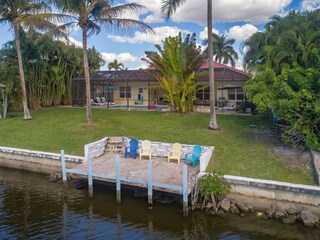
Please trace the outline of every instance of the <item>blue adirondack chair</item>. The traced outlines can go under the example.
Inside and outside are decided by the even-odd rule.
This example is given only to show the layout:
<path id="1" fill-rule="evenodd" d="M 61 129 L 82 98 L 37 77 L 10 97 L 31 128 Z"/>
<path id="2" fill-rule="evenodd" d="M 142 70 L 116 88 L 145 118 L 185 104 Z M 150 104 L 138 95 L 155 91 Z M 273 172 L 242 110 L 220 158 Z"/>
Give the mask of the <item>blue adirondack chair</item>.
<path id="1" fill-rule="evenodd" d="M 128 155 L 129 157 L 130 155 L 134 157 L 134 159 L 136 159 L 138 148 L 138 140 L 134 139 L 131 139 L 129 143 L 130 146 L 125 148 L 125 159 Z"/>
<path id="2" fill-rule="evenodd" d="M 196 163 L 200 161 L 200 157 L 202 149 L 200 145 L 195 145 L 193 149 L 192 153 L 186 153 L 184 157 L 184 163 L 190 162 L 191 164 L 192 162 L 192 167 L 195 167 Z"/>

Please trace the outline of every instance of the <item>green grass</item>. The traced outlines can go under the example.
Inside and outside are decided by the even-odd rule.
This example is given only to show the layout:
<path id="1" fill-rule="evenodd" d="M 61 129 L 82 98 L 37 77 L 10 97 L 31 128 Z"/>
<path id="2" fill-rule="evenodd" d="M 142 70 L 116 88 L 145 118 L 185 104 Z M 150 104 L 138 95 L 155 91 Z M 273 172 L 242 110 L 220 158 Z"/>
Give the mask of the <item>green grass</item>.
<path id="1" fill-rule="evenodd" d="M 207 129 L 209 115 L 185 114 L 186 115 L 163 112 L 132 111 L 93 109 L 94 127 L 88 128 L 85 124 L 85 109 L 79 108 L 53 108 L 32 112 L 33 120 L 23 121 L 21 115 L 0 121 L 0 146 L 12 147 L 53 152 L 57 153 L 63 148 L 67 154 L 83 155 L 83 145 L 98 140 L 106 136 L 127 136 L 133 138 L 167 142 L 178 142 L 186 144 L 195 144 L 215 146 L 215 150 L 208 168 L 218 170 L 224 174 L 235 175 L 305 184 L 315 184 L 310 173 L 286 167 L 282 158 L 272 153 L 273 146 L 270 141 L 255 140 L 254 136 L 261 136 L 265 139 L 264 129 L 273 127 L 269 124 L 270 119 L 265 120 L 262 116 L 246 116 L 218 115 L 218 123 L 221 131 L 211 131 Z M 250 124 L 255 124 L 258 128 L 249 128 Z"/>

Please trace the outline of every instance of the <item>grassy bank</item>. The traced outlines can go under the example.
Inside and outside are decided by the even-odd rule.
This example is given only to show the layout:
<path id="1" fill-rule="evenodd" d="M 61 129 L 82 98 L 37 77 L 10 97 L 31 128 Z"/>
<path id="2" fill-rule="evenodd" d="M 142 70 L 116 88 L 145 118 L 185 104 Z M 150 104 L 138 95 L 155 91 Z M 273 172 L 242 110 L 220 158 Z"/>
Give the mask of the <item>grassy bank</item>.
<path id="1" fill-rule="evenodd" d="M 83 155 L 83 145 L 106 136 L 127 136 L 133 138 L 167 142 L 178 142 L 188 144 L 195 144 L 215 146 L 215 151 L 208 169 L 216 169 L 226 174 L 306 184 L 314 184 L 310 172 L 285 167 L 283 158 L 273 153 L 272 139 L 268 139 L 268 133 L 273 127 L 269 121 L 260 116 L 240 116 L 218 115 L 218 122 L 221 130 L 216 132 L 207 131 L 208 115 L 185 115 L 161 112 L 131 111 L 93 109 L 94 127 L 87 128 L 85 122 L 85 109 L 77 108 L 54 108 L 32 112 L 33 120 L 23 121 L 21 115 L 0 121 L 0 146 L 5 146 L 53 152 L 58 152 L 63 148 L 67 154 Z M 249 128 L 253 124 L 258 126 L 255 128 Z"/>

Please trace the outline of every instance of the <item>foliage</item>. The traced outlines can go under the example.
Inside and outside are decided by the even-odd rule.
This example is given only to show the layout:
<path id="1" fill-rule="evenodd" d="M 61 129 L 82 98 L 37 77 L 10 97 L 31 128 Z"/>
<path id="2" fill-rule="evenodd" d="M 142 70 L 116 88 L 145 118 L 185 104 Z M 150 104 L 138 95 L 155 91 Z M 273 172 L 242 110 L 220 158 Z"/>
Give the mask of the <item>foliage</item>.
<path id="1" fill-rule="evenodd" d="M 211 194 L 213 193 L 217 196 L 221 196 L 229 192 L 231 188 L 230 184 L 224 181 L 223 182 L 223 177 L 221 173 L 212 171 L 206 174 L 199 179 L 198 182 L 199 193 L 207 200 L 211 198 Z"/>
<path id="2" fill-rule="evenodd" d="M 72 79 L 83 74 L 83 65 L 82 50 L 72 45 L 67 45 L 48 36 L 39 39 L 39 34 L 34 33 L 21 37 L 22 45 L 21 45 L 23 64 L 25 71 L 28 104 L 31 109 L 38 109 L 41 107 L 48 107 L 54 105 L 67 104 L 71 104 L 71 87 Z M 6 42 L 0 52 L 0 63 L 3 63 L 4 71 L 10 73 L 10 78 L 3 76 L 3 80 L 8 79 L 16 79 L 18 76 L 17 65 L 17 56 L 14 41 Z M 12 81 L 12 90 L 8 96 L 12 111 L 21 111 L 21 91 L 18 81 Z M 99 69 L 102 63 L 101 55 L 94 49 L 89 49 L 89 65 L 94 69 Z"/>
<path id="3" fill-rule="evenodd" d="M 117 59 L 113 60 L 115 61 L 109 63 L 108 65 L 108 69 L 111 70 L 113 69 L 117 71 L 117 70 L 121 70 L 125 68 L 124 67 L 123 63 L 117 61 Z"/>
<path id="4" fill-rule="evenodd" d="M 212 16 L 212 2 L 211 0 L 207 0 L 207 11 L 208 45 L 208 60 L 209 72 L 208 77 L 209 75 L 210 97 L 210 111 L 208 129 L 213 130 L 217 130 L 219 129 L 217 121 L 215 106 L 215 100 L 216 102 L 215 93 L 215 85 L 213 65 L 213 47 L 212 34 L 213 26 L 212 21 L 213 23 Z M 162 0 L 161 12 L 162 16 L 164 16 L 168 19 L 175 12 L 177 8 L 186 2 L 186 0 Z"/>
<path id="5" fill-rule="evenodd" d="M 266 26 L 266 31 L 262 33 L 256 33 L 245 42 L 246 52 L 244 60 L 247 68 L 252 69 L 257 72 L 256 76 L 247 83 L 244 89 L 252 102 L 258 106 L 260 111 L 264 111 L 271 108 L 275 111 L 279 118 L 283 119 L 288 123 L 290 127 L 283 130 L 283 140 L 294 145 L 302 144 L 309 148 L 320 149 L 320 135 L 319 131 L 320 127 L 319 77 L 320 55 L 320 10 L 303 13 L 292 11 L 285 17 L 274 16 Z"/>
<path id="6" fill-rule="evenodd" d="M 226 64 L 230 63 L 232 67 L 235 67 L 236 63 L 236 62 L 239 58 L 238 54 L 237 53 L 232 46 L 234 44 L 235 40 L 236 39 L 229 38 L 231 39 L 227 39 L 224 35 L 218 35 L 214 33 L 212 33 L 213 43 L 213 50 L 214 60 L 217 62 L 221 63 Z M 208 45 L 208 39 L 205 39 L 203 42 L 204 45 Z M 208 48 L 204 51 L 208 52 Z"/>
<path id="7" fill-rule="evenodd" d="M 164 99 L 170 103 L 171 111 L 176 111 L 184 113 L 192 111 L 193 104 L 196 99 L 193 92 L 204 88 L 199 86 L 196 82 L 198 78 L 207 72 L 198 72 L 199 67 L 201 66 L 205 59 L 205 55 L 201 52 L 201 48 L 196 45 L 195 34 L 188 34 L 183 41 L 181 31 L 177 37 L 167 37 L 163 42 L 163 48 L 159 45 L 155 45 L 158 51 L 157 52 L 149 51 L 145 52 L 147 58 L 142 58 L 142 60 L 148 63 L 150 67 L 156 70 L 157 72 L 148 69 L 147 72 L 156 78 L 159 82 L 160 87 L 166 91 Z"/>
<path id="8" fill-rule="evenodd" d="M 254 34 L 247 40 L 243 43 L 244 61 L 244 65 L 247 70 L 258 71 L 258 66 L 264 65 L 274 70 L 278 74 L 285 68 L 288 66 L 293 67 L 294 63 L 306 68 L 314 67 L 319 60 L 320 52 L 320 26 L 319 22 L 320 16 L 320 8 L 319 10 L 308 12 L 301 12 L 291 11 L 286 17 L 274 16 L 267 24 L 264 32 L 258 32 Z"/>
<path id="9" fill-rule="evenodd" d="M 29 0 L 0 0 L 0 24 L 8 23 L 13 31 L 15 40 L 16 50 L 18 61 L 19 72 L 22 100 L 23 109 L 24 113 L 24 119 L 32 119 L 29 110 L 27 102 L 27 98 L 25 82 L 25 78 L 22 59 L 20 39 L 23 29 L 27 29 L 32 32 L 35 29 L 40 29 L 42 30 L 47 29 L 53 25 L 46 17 L 48 13 L 46 13 L 49 8 L 45 1 Z"/>
<path id="10" fill-rule="evenodd" d="M 13 91 L 14 84 L 17 83 L 19 79 L 18 76 L 18 70 L 16 66 L 12 66 L 12 67 L 6 65 L 2 62 L 0 60 L 0 94 L 1 92 L 0 99 L 0 118 L 5 118 L 7 117 L 8 103 L 8 97 Z"/>
<path id="11" fill-rule="evenodd" d="M 313 68 L 305 69 L 296 65 L 294 68 L 282 70 L 281 74 L 277 76 L 275 72 L 268 68 L 260 73 L 254 78 L 248 81 L 245 87 L 245 91 L 252 100 L 262 111 L 271 108 L 277 113 L 278 117 L 284 119 L 291 127 L 283 129 L 283 140 L 294 145 L 304 143 L 307 147 L 320 150 L 320 95 L 319 91 L 320 87 L 320 74 L 318 70 Z"/>

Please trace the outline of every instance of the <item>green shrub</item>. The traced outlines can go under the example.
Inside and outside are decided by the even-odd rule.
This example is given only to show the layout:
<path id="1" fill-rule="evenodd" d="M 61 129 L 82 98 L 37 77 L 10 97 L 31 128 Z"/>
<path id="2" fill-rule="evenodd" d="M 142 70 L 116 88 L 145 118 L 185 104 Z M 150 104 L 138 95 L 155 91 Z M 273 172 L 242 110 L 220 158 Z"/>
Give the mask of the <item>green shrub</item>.
<path id="1" fill-rule="evenodd" d="M 205 200 L 209 200 L 211 198 L 211 194 L 214 193 L 214 195 L 219 196 L 223 195 L 229 192 L 231 188 L 230 184 L 224 181 L 223 182 L 223 177 L 221 173 L 212 171 L 213 172 L 208 172 L 207 174 L 200 178 L 198 182 L 199 192 L 205 199 Z"/>

